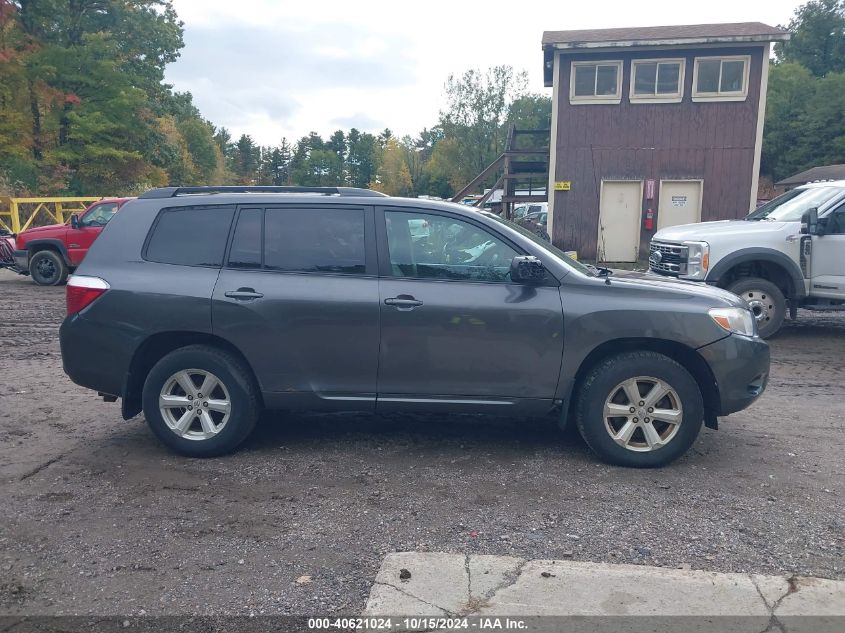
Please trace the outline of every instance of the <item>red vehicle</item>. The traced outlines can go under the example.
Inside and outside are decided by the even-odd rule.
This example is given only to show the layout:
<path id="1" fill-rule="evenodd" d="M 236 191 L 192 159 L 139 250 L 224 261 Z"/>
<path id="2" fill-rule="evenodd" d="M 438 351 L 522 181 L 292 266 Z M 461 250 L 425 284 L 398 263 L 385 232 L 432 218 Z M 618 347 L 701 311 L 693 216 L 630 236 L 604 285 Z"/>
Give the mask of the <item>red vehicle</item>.
<path id="1" fill-rule="evenodd" d="M 15 239 L 15 246 L 12 265 L 6 266 L 22 274 L 30 274 L 35 283 L 46 286 L 60 285 L 66 281 L 67 277 L 81 262 L 91 245 L 111 218 L 125 203 L 134 198 L 105 198 L 92 204 L 79 215 L 73 214 L 68 223 L 31 228 L 18 234 Z"/>

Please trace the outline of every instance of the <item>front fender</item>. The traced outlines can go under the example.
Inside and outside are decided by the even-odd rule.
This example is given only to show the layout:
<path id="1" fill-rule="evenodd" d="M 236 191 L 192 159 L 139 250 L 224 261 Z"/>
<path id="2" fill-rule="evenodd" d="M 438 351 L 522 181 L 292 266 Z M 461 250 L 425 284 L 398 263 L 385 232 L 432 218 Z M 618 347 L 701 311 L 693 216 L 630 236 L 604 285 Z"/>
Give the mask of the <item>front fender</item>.
<path id="1" fill-rule="evenodd" d="M 722 279 L 731 269 L 740 264 L 761 261 L 776 264 L 785 270 L 792 281 L 793 291 L 793 296 L 799 298 L 806 296 L 806 292 L 803 273 L 798 265 L 788 256 L 782 252 L 774 249 L 759 247 L 752 247 L 739 250 L 724 257 L 710 270 L 705 280 L 709 284 L 718 285 Z"/>
<path id="2" fill-rule="evenodd" d="M 66 246 L 61 240 L 55 239 L 36 239 L 28 241 L 24 245 L 29 254 L 30 259 L 33 253 L 46 247 L 58 251 L 62 257 L 66 265 L 72 266 Z"/>

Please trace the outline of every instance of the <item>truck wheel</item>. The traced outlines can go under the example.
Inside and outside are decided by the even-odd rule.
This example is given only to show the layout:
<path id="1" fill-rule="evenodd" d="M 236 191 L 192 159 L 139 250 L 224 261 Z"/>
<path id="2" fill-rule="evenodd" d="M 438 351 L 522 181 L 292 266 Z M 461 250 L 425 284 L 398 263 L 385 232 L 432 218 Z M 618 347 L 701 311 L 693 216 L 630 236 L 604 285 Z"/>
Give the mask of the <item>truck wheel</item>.
<path id="1" fill-rule="evenodd" d="M 769 338 L 775 335 L 781 329 L 788 309 L 786 299 L 782 291 L 774 284 L 764 279 L 758 278 L 742 278 L 730 285 L 727 290 L 743 298 L 750 306 L 756 319 L 758 332 L 762 338 Z"/>
<path id="2" fill-rule="evenodd" d="M 150 371 L 145 381 L 142 398 L 144 415 L 151 429 L 161 441 L 176 452 L 192 457 L 211 457 L 231 452 L 243 442 L 255 427 L 261 409 L 258 391 L 249 370 L 240 359 L 225 351 L 207 345 L 193 345 L 173 351 L 160 360 Z"/>
<path id="3" fill-rule="evenodd" d="M 638 351 L 619 354 L 605 360 L 589 371 L 576 396 L 576 419 L 579 431 L 590 448 L 603 460 L 616 465 L 641 468 L 658 467 L 675 460 L 686 452 L 698 436 L 704 417 L 703 399 L 697 382 L 682 366 L 667 356 L 649 351 Z"/>
<path id="4" fill-rule="evenodd" d="M 50 250 L 42 250 L 34 254 L 30 259 L 29 270 L 31 277 L 36 284 L 44 286 L 54 286 L 62 284 L 66 282 L 68 274 L 68 269 L 64 261 L 60 255 L 54 251 Z"/>

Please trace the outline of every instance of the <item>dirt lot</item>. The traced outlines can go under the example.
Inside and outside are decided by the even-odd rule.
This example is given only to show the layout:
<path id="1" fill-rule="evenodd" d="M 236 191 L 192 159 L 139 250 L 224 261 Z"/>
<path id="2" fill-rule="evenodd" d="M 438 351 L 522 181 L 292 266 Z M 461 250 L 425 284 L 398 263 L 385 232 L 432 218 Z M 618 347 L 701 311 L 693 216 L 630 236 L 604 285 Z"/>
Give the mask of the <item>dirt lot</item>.
<path id="1" fill-rule="evenodd" d="M 229 457 L 204 461 L 183 459 L 167 452 L 148 432 L 141 418 L 123 423 L 118 404 L 106 404 L 64 377 L 56 334 L 64 309 L 64 289 L 35 287 L 28 279 L 0 272 L 0 614 L 359 613 L 384 553 L 405 550 L 509 554 L 524 557 L 636 563 L 734 572 L 791 573 L 845 579 L 845 316 L 803 314 L 773 344 L 772 382 L 765 396 L 751 409 L 724 420 L 720 432 L 705 430 L 687 457 L 661 471 L 632 471 L 599 464 L 576 436 L 561 437 L 549 424 L 454 417 L 268 416 L 243 451 Z"/>

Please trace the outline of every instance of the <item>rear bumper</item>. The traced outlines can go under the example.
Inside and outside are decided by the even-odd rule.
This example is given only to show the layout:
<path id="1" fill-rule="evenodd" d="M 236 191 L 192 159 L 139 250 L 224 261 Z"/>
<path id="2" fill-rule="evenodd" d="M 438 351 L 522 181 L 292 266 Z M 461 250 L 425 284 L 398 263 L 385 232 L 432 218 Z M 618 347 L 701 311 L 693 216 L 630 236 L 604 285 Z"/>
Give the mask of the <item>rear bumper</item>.
<path id="1" fill-rule="evenodd" d="M 751 338 L 734 334 L 697 350 L 710 366 L 718 386 L 720 397 L 720 408 L 717 414 L 723 416 L 745 409 L 760 397 L 768 384 L 770 365 L 770 353 L 768 344 L 760 338 Z"/>
<path id="2" fill-rule="evenodd" d="M 79 314 L 66 317 L 60 328 L 60 344 L 64 371 L 74 383 L 105 394 L 122 395 L 126 373 L 128 369 L 130 358 L 126 351 L 131 345 L 124 332 L 115 327 L 89 321 Z"/>

